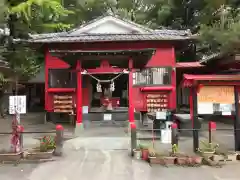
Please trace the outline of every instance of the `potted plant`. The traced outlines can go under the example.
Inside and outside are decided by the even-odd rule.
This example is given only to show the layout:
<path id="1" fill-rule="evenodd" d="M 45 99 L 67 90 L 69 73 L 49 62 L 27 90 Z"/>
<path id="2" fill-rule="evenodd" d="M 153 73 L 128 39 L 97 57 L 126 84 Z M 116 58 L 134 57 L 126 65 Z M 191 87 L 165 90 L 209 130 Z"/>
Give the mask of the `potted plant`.
<path id="1" fill-rule="evenodd" d="M 174 158 L 171 160 L 177 161 L 175 162 L 179 165 L 184 165 L 188 163 L 189 159 L 187 156 L 181 153 L 179 153 L 178 145 L 177 144 L 173 144 L 172 147 L 172 151 L 170 152 L 170 156 Z"/>
<path id="2" fill-rule="evenodd" d="M 141 150 L 139 146 L 139 144 L 136 148 L 136 149 L 133 150 L 134 156 L 134 158 L 139 159 L 137 160 L 141 159 Z"/>
<path id="3" fill-rule="evenodd" d="M 157 160 L 156 153 L 155 149 L 152 147 L 148 149 L 149 154 L 148 152 L 149 158 L 149 162 L 152 164 L 157 164 Z"/>
<path id="4" fill-rule="evenodd" d="M 149 160 L 150 164 L 156 164 L 165 165 L 168 163 L 164 162 L 167 160 L 165 160 L 165 156 L 161 153 L 156 151 L 154 148 L 150 148 L 149 151 Z"/>
<path id="5" fill-rule="evenodd" d="M 198 150 L 198 152 L 202 154 L 203 156 L 208 157 L 212 157 L 216 152 L 216 151 L 219 147 L 219 145 L 218 144 L 208 143 L 210 142 L 201 141 L 201 146 Z"/>
<path id="6" fill-rule="evenodd" d="M 139 146 L 141 151 L 142 159 L 147 161 L 148 160 L 149 152 L 149 147 L 146 145 L 140 144 Z"/>
<path id="7" fill-rule="evenodd" d="M 229 152 L 227 155 L 227 160 L 230 161 L 235 161 L 239 160 L 238 157 L 238 153 L 236 152 Z"/>
<path id="8" fill-rule="evenodd" d="M 44 136 L 44 137 L 40 139 L 40 143 L 39 147 L 33 149 L 28 152 L 27 151 L 26 159 L 34 160 L 45 159 L 51 159 L 55 148 L 56 147 L 55 138 L 56 137 L 51 136 Z"/>

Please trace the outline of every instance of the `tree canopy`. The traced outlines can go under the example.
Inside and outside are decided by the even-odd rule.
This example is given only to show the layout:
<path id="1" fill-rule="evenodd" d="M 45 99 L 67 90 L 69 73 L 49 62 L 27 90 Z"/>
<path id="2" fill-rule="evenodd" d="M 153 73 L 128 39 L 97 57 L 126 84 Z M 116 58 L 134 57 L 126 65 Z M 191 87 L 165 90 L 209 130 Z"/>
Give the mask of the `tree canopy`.
<path id="1" fill-rule="evenodd" d="M 0 0 L 0 24 L 7 24 L 10 30 L 10 35 L 7 42 L 1 41 L 6 48 L 4 55 L 11 66 L 25 76 L 31 76 L 35 74 L 43 61 L 43 57 L 37 54 L 30 49 L 16 46 L 11 43 L 11 38 L 27 38 L 28 33 L 39 33 L 64 31 L 71 28 L 103 15 L 110 14 L 119 16 L 125 18 L 152 28 L 163 29 L 161 28 L 186 30 L 189 29 L 194 33 L 199 35 L 199 39 L 198 48 L 205 49 L 204 53 L 221 52 L 225 53 L 238 51 L 238 47 L 240 35 L 240 17 L 239 12 L 240 4 L 240 0 L 135 0 L 131 1 L 127 0 Z"/>

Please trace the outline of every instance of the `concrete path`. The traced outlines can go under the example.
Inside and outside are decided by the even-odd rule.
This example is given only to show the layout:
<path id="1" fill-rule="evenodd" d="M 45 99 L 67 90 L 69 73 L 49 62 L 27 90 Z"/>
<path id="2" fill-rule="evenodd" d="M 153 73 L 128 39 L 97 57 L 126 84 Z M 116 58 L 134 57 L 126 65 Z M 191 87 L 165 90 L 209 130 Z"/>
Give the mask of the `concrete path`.
<path id="1" fill-rule="evenodd" d="M 199 180 L 238 180 L 240 176 L 240 164 L 234 164 L 225 166 L 221 168 L 202 167 L 198 168 L 170 167 L 169 168 L 158 166 L 151 167 L 145 162 L 134 160 L 128 156 L 128 137 L 116 138 L 107 138 L 101 137 L 97 138 L 91 137 L 89 138 L 77 138 L 70 140 L 65 143 L 65 153 L 64 157 L 55 162 L 51 162 L 38 165 L 31 165 L 21 164 L 15 168 L 11 165 L 3 165 L 0 169 L 0 179 L 8 180 L 12 180 L 16 178 L 19 180 L 44 180 L 48 179 L 55 180 L 101 180 L 148 180 L 181 180 L 185 178 Z"/>
<path id="2" fill-rule="evenodd" d="M 17 179 L 20 180 L 80 180 L 130 180 L 180 180 L 184 179 L 207 180 L 238 180 L 240 176 L 240 163 L 227 165 L 222 168 L 213 168 L 205 166 L 198 168 L 168 167 L 170 168 L 158 166 L 151 167 L 145 162 L 134 160 L 129 156 L 129 143 L 130 139 L 125 132 L 126 128 L 101 127 L 86 129 L 82 136 L 77 138 L 66 141 L 64 147 L 64 156 L 57 161 L 39 164 L 21 164 L 17 166 L 9 165 L 0 165 L 0 179 L 9 180 Z M 181 141 L 185 143 L 188 139 Z M 192 141 L 189 141 L 189 142 L 192 146 Z"/>

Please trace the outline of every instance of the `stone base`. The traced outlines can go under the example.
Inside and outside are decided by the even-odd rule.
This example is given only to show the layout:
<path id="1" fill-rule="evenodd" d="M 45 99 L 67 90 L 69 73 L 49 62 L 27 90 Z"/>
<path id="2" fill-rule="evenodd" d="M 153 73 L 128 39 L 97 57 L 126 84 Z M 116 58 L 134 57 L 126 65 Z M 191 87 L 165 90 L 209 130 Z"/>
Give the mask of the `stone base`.
<path id="1" fill-rule="evenodd" d="M 75 130 L 75 136 L 80 136 L 81 135 L 83 130 L 84 130 L 84 126 L 83 123 L 76 123 Z"/>

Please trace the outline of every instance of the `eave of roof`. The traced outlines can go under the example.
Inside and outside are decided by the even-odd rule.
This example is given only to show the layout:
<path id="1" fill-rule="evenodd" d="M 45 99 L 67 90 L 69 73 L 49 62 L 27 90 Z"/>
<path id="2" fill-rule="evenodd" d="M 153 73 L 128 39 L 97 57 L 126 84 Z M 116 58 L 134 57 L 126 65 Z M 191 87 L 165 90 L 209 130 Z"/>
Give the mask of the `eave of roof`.
<path id="1" fill-rule="evenodd" d="M 191 38 L 189 37 L 181 36 L 177 36 L 162 34 L 103 34 L 82 34 L 84 35 L 74 36 L 62 36 L 54 37 L 40 38 L 25 40 L 25 42 L 34 43 L 63 43 L 82 42 L 100 42 L 123 41 L 160 41 L 158 40 L 166 41 L 176 41 L 187 40 L 191 40 Z M 15 42 L 24 42 L 23 40 L 17 39 L 19 40 L 15 40 Z"/>
<path id="2" fill-rule="evenodd" d="M 59 53 L 116 53 L 131 52 L 150 52 L 150 51 L 152 52 L 156 50 L 157 49 L 151 48 L 146 48 L 148 49 L 144 49 L 132 50 L 133 49 L 125 50 L 111 50 L 105 51 L 107 50 L 100 51 L 102 50 L 96 51 L 88 50 L 90 51 L 82 50 L 50 50 L 50 52 Z"/>
<path id="3" fill-rule="evenodd" d="M 176 68 L 199 68 L 206 67 L 198 62 L 179 62 L 177 63 L 176 64 Z"/>
<path id="4" fill-rule="evenodd" d="M 208 75 L 198 75 L 184 74 L 184 76 L 183 76 L 185 80 L 189 80 L 202 81 L 239 81 L 240 79 L 240 74 L 236 75 L 218 75 L 214 74 Z"/>

